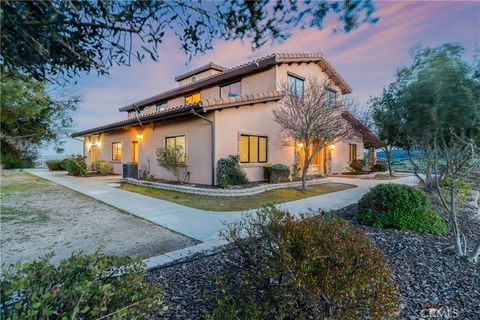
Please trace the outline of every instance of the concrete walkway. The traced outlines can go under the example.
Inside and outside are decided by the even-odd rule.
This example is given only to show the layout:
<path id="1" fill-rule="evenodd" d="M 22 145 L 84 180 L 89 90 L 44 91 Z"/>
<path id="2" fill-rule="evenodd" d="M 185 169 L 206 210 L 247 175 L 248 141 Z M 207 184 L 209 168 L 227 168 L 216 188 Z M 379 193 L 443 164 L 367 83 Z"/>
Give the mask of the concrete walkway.
<path id="1" fill-rule="evenodd" d="M 109 184 L 120 181 L 120 176 L 94 177 L 85 178 L 68 176 L 63 172 L 52 172 L 45 169 L 30 169 L 25 171 L 37 176 L 51 181 L 84 194 L 134 215 L 138 216 L 157 224 L 203 242 L 214 240 L 218 239 L 218 232 L 224 228 L 224 223 L 232 222 L 241 216 L 242 212 L 220 212 L 206 211 L 184 206 L 166 201 L 119 189 Z M 279 207 L 289 210 L 292 214 L 320 210 L 334 210 L 355 203 L 367 192 L 369 188 L 378 184 L 390 182 L 411 185 L 416 183 L 415 178 L 411 176 L 388 181 L 329 177 L 332 182 L 356 185 L 357 187 L 350 189 L 289 202 L 279 205 Z"/>

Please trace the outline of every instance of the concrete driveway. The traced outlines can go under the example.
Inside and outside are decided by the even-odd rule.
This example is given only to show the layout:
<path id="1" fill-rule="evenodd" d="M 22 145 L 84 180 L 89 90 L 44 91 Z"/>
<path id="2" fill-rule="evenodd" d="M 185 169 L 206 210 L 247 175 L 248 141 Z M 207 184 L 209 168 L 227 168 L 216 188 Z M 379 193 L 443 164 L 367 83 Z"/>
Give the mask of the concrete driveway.
<path id="1" fill-rule="evenodd" d="M 180 205 L 163 200 L 134 193 L 115 188 L 112 183 L 120 182 L 120 176 L 92 177 L 85 178 L 67 176 L 65 172 L 52 172 L 45 169 L 30 169 L 25 171 L 89 196 L 157 224 L 203 242 L 218 239 L 218 232 L 224 229 L 224 224 L 232 222 L 240 217 L 243 212 L 220 212 L 206 211 Z M 367 192 L 369 188 L 378 184 L 389 182 L 412 185 L 418 183 L 413 176 L 387 181 L 328 177 L 332 182 L 356 185 L 357 187 L 345 190 L 284 203 L 278 206 L 289 211 L 293 214 L 298 214 L 304 212 L 323 210 L 334 210 L 355 203 Z"/>

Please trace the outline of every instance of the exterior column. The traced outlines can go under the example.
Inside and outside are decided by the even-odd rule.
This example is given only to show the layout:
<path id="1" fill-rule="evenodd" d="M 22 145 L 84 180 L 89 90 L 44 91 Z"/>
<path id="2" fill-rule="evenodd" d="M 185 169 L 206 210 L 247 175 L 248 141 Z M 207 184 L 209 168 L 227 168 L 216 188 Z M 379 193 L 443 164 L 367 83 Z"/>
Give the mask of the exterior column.
<path id="1" fill-rule="evenodd" d="M 370 170 L 376 162 L 376 155 L 375 148 L 373 147 L 369 147 L 368 150 L 368 169 Z"/>

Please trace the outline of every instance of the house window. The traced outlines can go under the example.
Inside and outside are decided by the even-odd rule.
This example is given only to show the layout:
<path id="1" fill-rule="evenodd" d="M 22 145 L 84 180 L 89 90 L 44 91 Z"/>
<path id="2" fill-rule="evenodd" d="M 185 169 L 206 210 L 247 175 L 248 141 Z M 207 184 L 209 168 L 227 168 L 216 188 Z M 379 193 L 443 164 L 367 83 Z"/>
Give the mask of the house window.
<path id="1" fill-rule="evenodd" d="M 240 161 L 243 163 L 248 163 L 267 162 L 267 137 L 263 136 L 241 135 L 240 138 Z"/>
<path id="2" fill-rule="evenodd" d="M 357 145 L 355 144 L 349 144 L 349 161 L 352 161 L 357 159 Z"/>
<path id="3" fill-rule="evenodd" d="M 238 82 L 231 83 L 227 85 L 220 87 L 220 97 L 222 98 L 229 97 L 233 97 L 240 96 L 241 94 L 241 83 L 240 81 L 236 81 Z"/>
<path id="4" fill-rule="evenodd" d="M 328 89 L 326 91 L 326 105 L 329 107 L 334 107 L 336 104 L 336 92 L 332 90 Z"/>
<path id="5" fill-rule="evenodd" d="M 156 105 L 156 112 L 158 112 L 167 107 L 167 103 L 165 102 L 161 103 L 160 103 Z"/>
<path id="6" fill-rule="evenodd" d="M 191 83 L 193 83 L 197 82 L 197 77 L 196 76 L 192 76 L 191 81 Z"/>
<path id="7" fill-rule="evenodd" d="M 290 75 L 288 75 L 288 90 L 289 94 L 295 95 L 299 97 L 303 97 L 304 93 L 304 80 L 301 79 L 297 77 Z"/>
<path id="8" fill-rule="evenodd" d="M 121 142 L 115 142 L 113 143 L 112 144 L 112 161 L 121 161 L 122 159 L 122 146 Z"/>
<path id="9" fill-rule="evenodd" d="M 165 147 L 168 148 L 180 147 L 182 151 L 181 163 L 182 162 L 186 162 L 186 138 L 184 134 L 180 136 L 166 137 L 165 140 Z"/>
<path id="10" fill-rule="evenodd" d="M 131 148 L 131 161 L 135 163 L 139 162 L 138 161 L 138 141 L 132 141 Z"/>
<path id="11" fill-rule="evenodd" d="M 192 104 L 200 101 L 201 95 L 200 97 L 200 93 L 196 93 L 188 96 L 185 96 L 185 104 Z"/>

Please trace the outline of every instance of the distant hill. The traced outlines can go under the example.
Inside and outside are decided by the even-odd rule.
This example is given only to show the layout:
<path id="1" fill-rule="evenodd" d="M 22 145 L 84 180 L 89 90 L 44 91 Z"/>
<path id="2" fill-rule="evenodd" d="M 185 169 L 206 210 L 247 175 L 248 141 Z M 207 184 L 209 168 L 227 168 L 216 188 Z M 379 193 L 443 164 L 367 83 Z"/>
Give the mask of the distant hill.
<path id="1" fill-rule="evenodd" d="M 409 158 L 407 151 L 400 149 L 402 150 L 396 150 L 392 152 L 392 162 L 406 160 L 410 159 Z M 376 156 L 377 154 L 377 159 L 386 159 L 386 153 L 383 151 L 377 151 Z M 412 151 L 411 154 L 412 154 L 412 158 L 415 159 L 419 157 L 420 152 L 416 151 Z"/>

